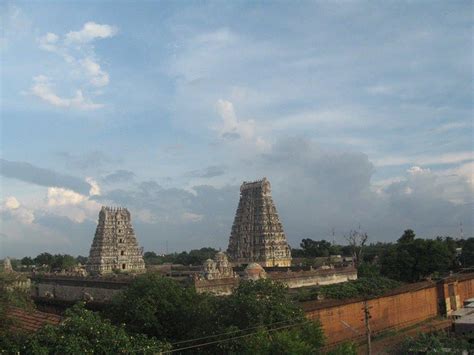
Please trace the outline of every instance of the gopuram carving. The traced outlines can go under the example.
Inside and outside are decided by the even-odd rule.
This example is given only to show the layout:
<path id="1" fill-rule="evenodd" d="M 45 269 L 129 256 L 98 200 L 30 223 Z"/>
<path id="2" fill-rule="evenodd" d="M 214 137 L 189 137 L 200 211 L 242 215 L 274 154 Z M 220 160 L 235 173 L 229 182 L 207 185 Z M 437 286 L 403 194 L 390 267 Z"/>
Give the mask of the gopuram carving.
<path id="1" fill-rule="evenodd" d="M 89 259 L 85 269 L 91 274 L 102 274 L 114 272 L 127 272 L 138 273 L 145 272 L 145 266 L 141 251 L 138 246 L 137 240 L 132 226 L 130 212 L 125 208 L 102 207 L 99 215 L 99 219 L 94 239 L 90 251 Z"/>
<path id="2" fill-rule="evenodd" d="M 272 267 L 274 266 L 285 267 L 291 266 L 291 254 L 284 231 L 271 196 L 271 186 L 269 181 L 265 177 L 261 180 L 253 182 L 245 182 L 241 185 L 240 192 L 240 198 L 236 214 L 232 228 L 227 252 L 232 261 L 236 264 L 247 264 L 255 262 L 264 267 Z"/>

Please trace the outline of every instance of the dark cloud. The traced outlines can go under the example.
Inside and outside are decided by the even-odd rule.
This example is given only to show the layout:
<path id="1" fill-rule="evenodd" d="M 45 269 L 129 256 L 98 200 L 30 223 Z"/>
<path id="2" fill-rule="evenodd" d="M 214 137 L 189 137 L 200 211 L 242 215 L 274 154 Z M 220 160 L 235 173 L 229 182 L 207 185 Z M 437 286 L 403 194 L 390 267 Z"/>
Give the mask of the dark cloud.
<path id="1" fill-rule="evenodd" d="M 104 177 L 104 182 L 109 183 L 113 183 L 126 182 L 130 181 L 134 179 L 135 175 L 132 171 L 126 170 L 118 170 L 112 173 L 111 173 Z"/>
<path id="2" fill-rule="evenodd" d="M 80 154 L 75 154 L 67 152 L 59 152 L 58 155 L 66 164 L 68 168 L 83 170 L 94 169 L 100 168 L 108 165 L 120 163 L 122 159 L 113 158 L 101 151 L 96 151 Z"/>
<path id="3" fill-rule="evenodd" d="M 236 140 L 240 138 L 241 137 L 239 133 L 233 132 L 226 132 L 221 135 L 222 138 L 230 140 Z"/>
<path id="4" fill-rule="evenodd" d="M 206 178 L 210 178 L 223 175 L 226 171 L 226 167 L 221 165 L 216 165 L 212 166 L 209 166 L 205 168 L 204 169 L 191 171 L 185 174 L 185 176 L 190 177 Z"/>
<path id="5" fill-rule="evenodd" d="M 51 187 L 61 187 L 69 189 L 88 196 L 91 185 L 84 180 L 80 178 L 68 175 L 64 175 L 48 169 L 41 168 L 25 162 L 17 162 L 0 159 L 1 173 L 2 176 L 9 178 L 17 179 L 26 182 L 42 186 Z"/>

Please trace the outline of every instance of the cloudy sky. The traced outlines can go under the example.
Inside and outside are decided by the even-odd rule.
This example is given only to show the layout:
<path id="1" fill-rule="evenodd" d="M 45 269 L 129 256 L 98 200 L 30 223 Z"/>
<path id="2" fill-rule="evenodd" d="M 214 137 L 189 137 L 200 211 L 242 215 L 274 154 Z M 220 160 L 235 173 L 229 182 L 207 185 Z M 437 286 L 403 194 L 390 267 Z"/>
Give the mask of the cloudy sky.
<path id="1" fill-rule="evenodd" d="M 461 223 L 466 236 L 473 236 L 474 166 L 473 142 L 472 27 L 473 6 L 471 1 L 417 1 L 404 2 L 224 1 L 133 2 L 129 1 L 7 2 L 1 3 L 1 158 L 0 257 L 32 255 L 45 251 L 87 255 L 101 204 L 129 207 L 140 243 L 147 250 L 176 251 L 207 246 L 226 249 L 242 181 L 268 177 L 272 184 L 273 197 L 291 245 L 297 247 L 301 238 L 326 239 L 334 227 L 337 242 L 343 242 L 343 235 L 360 225 L 373 241 L 395 241 L 407 227 L 424 237 L 443 235 L 459 236 Z"/>

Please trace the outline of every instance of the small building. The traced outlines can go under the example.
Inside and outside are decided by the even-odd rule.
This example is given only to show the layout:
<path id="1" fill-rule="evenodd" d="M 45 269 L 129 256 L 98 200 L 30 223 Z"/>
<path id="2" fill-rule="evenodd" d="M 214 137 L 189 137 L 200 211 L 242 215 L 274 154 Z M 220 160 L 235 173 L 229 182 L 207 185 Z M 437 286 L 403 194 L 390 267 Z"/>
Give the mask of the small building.
<path id="1" fill-rule="evenodd" d="M 470 337 L 468 338 L 473 338 L 474 336 L 474 314 L 470 314 L 455 320 L 454 323 L 454 328 L 455 334 Z"/>

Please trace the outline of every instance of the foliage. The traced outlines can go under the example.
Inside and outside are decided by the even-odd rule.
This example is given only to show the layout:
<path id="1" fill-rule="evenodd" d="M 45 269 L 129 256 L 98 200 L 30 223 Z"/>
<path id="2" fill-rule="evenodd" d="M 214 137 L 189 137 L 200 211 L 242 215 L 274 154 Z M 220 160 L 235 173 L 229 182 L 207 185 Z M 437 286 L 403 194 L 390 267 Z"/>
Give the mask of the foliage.
<path id="1" fill-rule="evenodd" d="M 76 261 L 79 265 L 79 263 L 82 265 L 86 265 L 88 261 L 88 257 L 82 256 L 80 255 L 76 257 Z"/>
<path id="2" fill-rule="evenodd" d="M 356 344 L 352 342 L 346 342 L 341 344 L 334 349 L 328 352 L 327 355 L 357 355 L 358 353 Z"/>
<path id="3" fill-rule="evenodd" d="M 402 285 L 400 282 L 379 276 L 372 276 L 370 277 L 361 277 L 356 280 L 340 283 L 299 290 L 295 297 L 298 301 L 306 301 L 320 298 L 335 299 L 341 299 L 375 297 L 383 294 L 390 290 Z"/>
<path id="4" fill-rule="evenodd" d="M 189 252 L 184 251 L 180 253 L 176 253 L 163 255 L 158 255 L 152 251 L 148 251 L 144 253 L 144 260 L 146 264 L 151 265 L 159 265 L 165 263 L 179 264 L 186 265 L 202 265 L 204 261 L 208 259 L 212 259 L 218 251 L 213 248 L 205 247 L 207 248 L 196 249 Z"/>
<path id="5" fill-rule="evenodd" d="M 77 265 L 79 261 L 71 255 L 65 254 L 57 254 L 53 255 L 49 253 L 45 252 L 40 254 L 33 259 L 26 257 L 20 260 L 23 266 L 30 267 L 34 265 L 38 268 L 42 268 L 48 271 L 57 270 L 69 269 Z"/>
<path id="6" fill-rule="evenodd" d="M 269 280 L 247 281 L 242 282 L 232 295 L 224 297 L 196 293 L 195 288 L 183 288 L 176 281 L 153 274 L 146 274 L 139 277 L 122 293 L 117 296 L 105 314 L 117 323 L 126 323 L 129 330 L 155 336 L 161 340 L 176 342 L 197 338 L 212 336 L 211 340 L 220 342 L 200 348 L 193 348 L 193 352 L 214 354 L 219 353 L 258 354 L 289 353 L 283 351 L 294 348 L 293 353 L 313 353 L 323 344 L 323 336 L 321 328 L 318 323 L 310 322 L 305 318 L 303 311 L 289 298 L 286 286 Z M 182 347 L 199 344 L 206 341 L 184 343 Z"/>
<path id="7" fill-rule="evenodd" d="M 162 339 L 172 341 L 177 341 L 201 336 L 209 324 L 209 318 L 214 315 L 215 311 L 208 300 L 209 296 L 197 294 L 194 288 L 187 288 L 183 287 L 173 280 L 153 274 L 144 274 L 137 278 L 129 287 L 114 298 L 112 303 L 105 313 L 112 320 L 119 323 L 126 323 L 130 331 L 142 333 Z"/>
<path id="8" fill-rule="evenodd" d="M 456 268 L 456 256 L 455 245 L 450 237 L 446 238 L 426 239 L 415 238 L 413 231 L 407 230 L 397 243 L 389 248 L 384 254 L 381 261 L 381 274 L 390 278 L 407 282 L 415 282 L 434 274 L 445 274 Z"/>
<path id="9" fill-rule="evenodd" d="M 358 278 L 362 278 L 367 277 L 365 278 L 375 277 L 379 277 L 380 275 L 380 269 L 378 265 L 374 263 L 363 262 L 358 266 L 357 270 L 357 274 Z"/>
<path id="10" fill-rule="evenodd" d="M 32 265 L 34 265 L 34 260 L 30 257 L 25 257 L 21 259 L 21 265 L 28 267 Z"/>
<path id="11" fill-rule="evenodd" d="M 102 319 L 99 315 L 84 308 L 83 304 L 78 304 L 66 311 L 64 322 L 58 326 L 53 326 L 49 325 L 42 328 L 35 334 L 28 336 L 23 336 L 22 342 L 19 346 L 21 353 L 42 354 L 81 354 L 86 353 L 109 354 L 120 353 L 137 354 L 154 354 L 169 348 L 169 345 L 160 342 L 153 338 L 148 338 L 143 335 L 128 335 L 123 326 L 116 326 L 111 324 L 110 321 Z"/>
<path id="12" fill-rule="evenodd" d="M 383 277 L 363 277 L 356 280 L 342 283 L 320 286 L 320 292 L 325 298 L 338 299 L 342 299 L 360 297 L 370 297 L 382 295 L 388 291 L 401 285 L 400 282 Z"/>
<path id="13" fill-rule="evenodd" d="M 430 354 L 440 353 L 459 354 L 463 354 L 463 350 L 474 351 L 474 346 L 465 339 L 445 332 L 436 332 L 438 333 L 425 334 L 421 334 L 414 338 L 410 337 L 405 340 L 402 344 L 398 345 L 394 351 L 395 354 L 417 354 L 421 353 Z"/>
<path id="14" fill-rule="evenodd" d="M 463 267 L 474 267 L 474 238 L 468 238 L 464 243 L 463 247 L 462 248 L 462 252 L 460 258 L 461 263 Z"/>
<path id="15" fill-rule="evenodd" d="M 302 311 L 291 299 L 288 294 L 286 286 L 266 279 L 262 279 L 257 281 L 242 281 L 232 295 L 221 300 L 220 308 L 226 310 L 221 315 L 219 322 L 224 326 L 234 325 L 241 329 L 263 325 L 261 326 L 288 321 L 300 321 L 305 319 Z"/>
<path id="16" fill-rule="evenodd" d="M 26 309 L 31 309 L 35 307 L 29 296 L 29 289 L 17 287 L 17 282 L 23 282 L 27 280 L 26 277 L 17 274 L 0 272 L 0 349 L 0 353 L 6 352 L 11 353 L 19 353 L 19 344 L 22 344 L 24 340 L 22 335 L 11 335 L 9 332 L 10 327 L 13 325 L 14 321 L 6 316 L 6 312 L 9 307 L 16 307 Z"/>
<path id="17" fill-rule="evenodd" d="M 318 241 L 308 238 L 302 240 L 300 245 L 302 252 L 302 256 L 307 257 L 326 257 L 330 255 L 334 255 L 339 254 L 339 248 L 333 245 L 329 242 L 325 240 Z"/>

